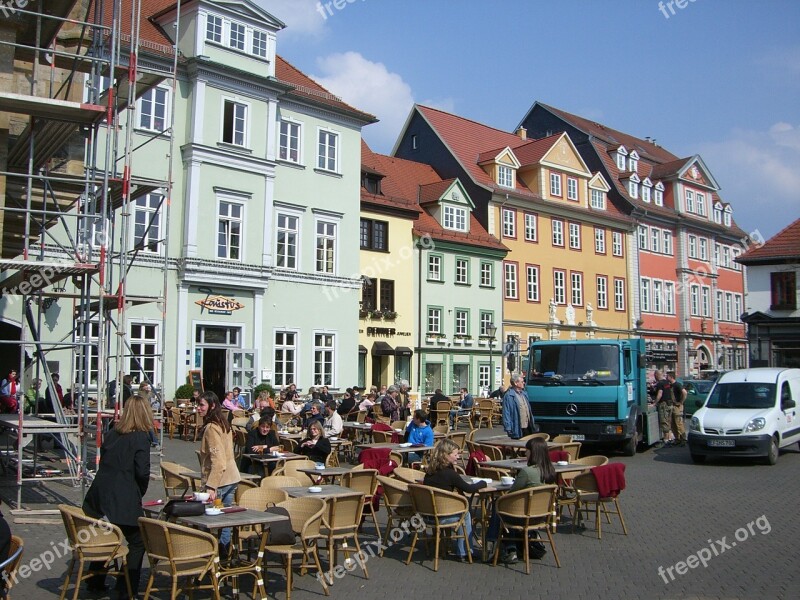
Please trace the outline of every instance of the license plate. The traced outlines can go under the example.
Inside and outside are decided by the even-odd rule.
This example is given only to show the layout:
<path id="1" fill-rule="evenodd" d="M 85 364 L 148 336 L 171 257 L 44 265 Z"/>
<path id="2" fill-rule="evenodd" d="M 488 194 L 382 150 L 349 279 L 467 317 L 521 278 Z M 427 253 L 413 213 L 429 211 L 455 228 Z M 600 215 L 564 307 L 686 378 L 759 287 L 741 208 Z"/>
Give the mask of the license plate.
<path id="1" fill-rule="evenodd" d="M 735 440 L 729 440 L 723 439 L 721 440 L 708 440 L 708 446 L 715 447 L 735 447 Z"/>
<path id="2" fill-rule="evenodd" d="M 579 434 L 574 434 L 571 436 L 573 441 L 584 441 L 585 439 L 585 435 Z"/>

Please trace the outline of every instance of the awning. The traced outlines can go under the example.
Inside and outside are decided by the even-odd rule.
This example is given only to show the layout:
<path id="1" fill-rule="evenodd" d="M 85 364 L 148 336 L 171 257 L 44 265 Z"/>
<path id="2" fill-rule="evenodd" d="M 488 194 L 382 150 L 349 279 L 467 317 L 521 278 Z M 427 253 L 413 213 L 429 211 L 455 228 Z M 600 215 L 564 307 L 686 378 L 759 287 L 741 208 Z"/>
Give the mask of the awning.
<path id="1" fill-rule="evenodd" d="M 369 353 L 366 347 L 362 345 L 359 345 L 358 350 L 358 352 L 360 355 Z"/>
<path id="2" fill-rule="evenodd" d="M 400 346 L 395 349 L 395 355 L 402 356 L 412 356 L 413 352 L 411 348 L 405 347 Z"/>
<path id="3" fill-rule="evenodd" d="M 394 349 L 387 343 L 383 341 L 375 341 L 372 347 L 372 356 L 390 356 L 395 353 Z"/>

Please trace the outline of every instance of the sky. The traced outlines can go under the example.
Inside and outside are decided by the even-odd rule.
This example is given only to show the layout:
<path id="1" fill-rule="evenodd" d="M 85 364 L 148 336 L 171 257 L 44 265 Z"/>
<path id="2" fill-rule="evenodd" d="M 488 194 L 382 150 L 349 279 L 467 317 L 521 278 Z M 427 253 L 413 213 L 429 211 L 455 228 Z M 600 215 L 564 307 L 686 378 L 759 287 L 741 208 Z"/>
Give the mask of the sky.
<path id="1" fill-rule="evenodd" d="M 430 106 L 504 130 L 513 131 L 534 102 L 539 101 L 641 138 L 650 137 L 680 158 L 699 154 L 721 187 L 720 196 L 733 207 L 736 223 L 747 232 L 758 232 L 766 240 L 800 216 L 800 1 L 786 0 L 558 0 L 335 0 L 252 0 L 288 25 L 278 33 L 277 53 L 346 102 L 381 119 L 363 129 L 363 137 L 374 151 L 389 154 L 414 103 Z"/>

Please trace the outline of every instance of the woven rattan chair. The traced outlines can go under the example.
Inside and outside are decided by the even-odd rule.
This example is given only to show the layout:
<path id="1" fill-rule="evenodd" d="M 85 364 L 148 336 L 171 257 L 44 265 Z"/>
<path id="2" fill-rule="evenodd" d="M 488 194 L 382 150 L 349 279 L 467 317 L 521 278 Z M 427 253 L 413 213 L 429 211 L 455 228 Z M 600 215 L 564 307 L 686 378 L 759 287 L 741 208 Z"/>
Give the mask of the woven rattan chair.
<path id="1" fill-rule="evenodd" d="M 283 470 L 282 475 L 296 478 L 301 482 L 300 485 L 313 485 L 314 479 L 306 473 L 302 473 L 297 469 L 309 469 L 307 468 L 315 469 L 316 463 L 309 459 L 299 459 L 297 460 L 286 461 Z"/>
<path id="2" fill-rule="evenodd" d="M 373 500 L 377 492 L 378 482 L 377 478 L 378 472 L 376 469 L 361 469 L 343 474 L 341 478 L 341 485 L 355 490 L 364 494 L 364 504 L 366 508 L 372 516 L 377 536 L 381 538 L 381 530 L 379 525 L 374 507 Z"/>
<path id="3" fill-rule="evenodd" d="M 445 435 L 448 433 L 449 429 L 449 425 L 443 424 L 438 424 L 432 428 L 435 434 L 437 433 Z"/>
<path id="4" fill-rule="evenodd" d="M 165 408 L 166 416 L 165 424 L 166 430 L 171 440 L 176 430 L 180 433 L 181 421 L 181 416 L 180 409 L 176 407 Z"/>
<path id="5" fill-rule="evenodd" d="M 531 439 L 538 439 L 536 438 L 542 439 L 545 441 L 549 441 L 550 437 L 549 434 L 542 432 L 538 433 L 534 433 L 520 438 L 519 441 L 527 441 Z"/>
<path id="6" fill-rule="evenodd" d="M 187 469 L 176 463 L 166 461 L 162 461 L 160 467 L 166 496 L 180 496 L 186 494 L 189 490 L 194 491 L 193 482 L 190 478 L 186 477 L 181 473 Z"/>
<path id="7" fill-rule="evenodd" d="M 421 483 L 424 478 L 425 472 L 423 471 L 406 467 L 396 467 L 392 473 L 394 477 L 405 483 Z"/>
<path id="8" fill-rule="evenodd" d="M 570 435 L 564 434 L 560 434 L 556 436 L 550 441 L 557 443 L 568 443 L 572 442 L 572 436 Z"/>
<path id="9" fill-rule="evenodd" d="M 390 431 L 379 431 L 372 429 L 372 438 L 374 443 L 387 443 L 391 442 L 392 432 Z"/>
<path id="10" fill-rule="evenodd" d="M 601 539 L 602 532 L 601 527 L 600 511 L 602 510 L 608 523 L 611 523 L 610 515 L 618 515 L 624 535 L 628 535 L 627 529 L 618 499 L 618 495 L 613 495 L 601 497 L 598 490 L 594 470 L 577 476 L 572 482 L 577 494 L 576 513 L 573 522 L 573 531 L 581 516 L 581 512 L 585 511 L 588 517 L 590 505 L 594 504 L 595 524 L 598 539 Z M 601 469 L 617 468 L 621 470 L 623 481 L 625 465 L 621 462 L 597 467 Z M 614 510 L 609 510 L 609 505 L 613 505 Z"/>
<path id="11" fill-rule="evenodd" d="M 333 577 L 333 570 L 337 563 L 338 550 L 341 549 L 345 556 L 345 561 L 349 560 L 352 553 L 361 556 L 361 549 L 358 536 L 358 531 L 363 513 L 364 502 L 363 495 L 359 493 L 353 495 L 341 496 L 334 496 L 327 499 L 328 509 L 323 518 L 322 535 L 327 539 L 326 546 L 328 551 L 329 567 L 329 582 Z M 365 561 L 358 561 L 358 564 L 362 569 L 366 578 L 369 578 Z M 347 544 L 348 540 L 352 541 L 352 545 Z"/>
<path id="12" fill-rule="evenodd" d="M 449 400 L 447 401 L 441 400 L 436 402 L 435 411 L 435 419 L 434 426 L 443 425 L 447 428 L 449 425 L 449 412 L 451 408 L 451 404 Z"/>
<path id="13" fill-rule="evenodd" d="M 247 429 L 247 425 L 250 421 L 249 417 L 244 416 L 240 417 L 234 417 L 231 422 L 231 428 L 238 428 Z"/>
<path id="14" fill-rule="evenodd" d="M 101 573 L 124 576 L 128 593 L 131 597 L 131 589 L 127 571 L 127 561 L 128 549 L 124 542 L 124 537 L 120 529 L 107 521 L 90 517 L 79 508 L 61 503 L 58 508 L 65 526 L 72 553 L 59 600 L 64 599 L 69 588 L 73 570 L 77 562 L 78 569 L 74 587 L 73 600 L 77 600 L 81 582 L 98 573 L 89 570 L 84 573 L 86 563 L 97 562 L 103 565 Z"/>
<path id="15" fill-rule="evenodd" d="M 602 466 L 608 464 L 608 458 L 604 456 L 600 455 L 591 455 L 585 457 L 579 458 L 573 461 L 575 464 L 582 465 L 590 467 Z"/>
<path id="16" fill-rule="evenodd" d="M 8 556 L 4 561 L 0 562 L 0 575 L 5 583 L 5 592 L 4 599 L 9 600 L 10 596 L 9 592 L 13 585 L 16 578 L 16 572 L 24 550 L 24 543 L 21 537 L 12 534 L 8 551 Z M 0 590 L 2 590 L 2 584 L 0 584 Z"/>
<path id="17" fill-rule="evenodd" d="M 422 517 L 426 527 L 432 530 L 431 535 L 426 537 L 434 540 L 434 571 L 438 571 L 438 564 L 441 538 L 443 534 L 465 539 L 468 562 L 472 562 L 471 550 L 469 541 L 466 534 L 465 517 L 469 509 L 469 504 L 466 498 L 456 493 L 429 486 L 417 484 L 409 484 L 408 488 L 414 512 Z M 410 563 L 417 542 L 420 536 L 420 531 L 415 530 L 406 563 Z"/>
<path id="18" fill-rule="evenodd" d="M 181 419 L 182 437 L 189 439 L 191 435 L 192 442 L 197 440 L 200 430 L 202 427 L 202 423 L 198 412 L 185 412 L 181 414 Z"/>
<path id="19" fill-rule="evenodd" d="M 393 461 L 397 466 L 402 466 L 404 462 L 403 454 L 393 451 L 391 451 L 389 455 L 389 459 Z"/>
<path id="20" fill-rule="evenodd" d="M 394 528 L 395 520 L 405 521 L 415 514 L 413 508 L 410 495 L 408 491 L 408 484 L 397 479 L 378 475 L 377 479 L 383 489 L 383 498 L 387 513 L 387 523 L 384 533 L 383 544 L 379 555 L 383 556 L 384 548 L 388 546 L 389 542 L 389 534 Z"/>
<path id="21" fill-rule="evenodd" d="M 238 506 L 263 512 L 267 508 L 275 505 L 288 499 L 288 495 L 284 490 L 277 488 L 257 487 L 255 488 L 246 489 L 237 501 Z M 261 527 L 240 527 L 238 534 L 241 552 L 252 550 L 253 541 L 258 540 L 262 532 Z"/>
<path id="22" fill-rule="evenodd" d="M 569 462 L 573 462 L 578 459 L 580 452 L 581 446 L 581 442 L 570 442 L 564 444 L 561 449 L 569 454 Z"/>
<path id="23" fill-rule="evenodd" d="M 393 430 L 401 429 L 404 433 L 407 425 L 407 421 L 401 420 L 397 420 L 399 421 L 393 421 L 390 425 Z"/>
<path id="24" fill-rule="evenodd" d="M 260 487 L 253 480 L 242 479 L 238 484 L 235 491 L 234 502 L 238 505 L 242 496 L 247 490 Z"/>
<path id="25" fill-rule="evenodd" d="M 489 478 L 495 481 L 499 481 L 501 477 L 508 476 L 510 475 L 510 470 L 498 468 L 497 467 L 485 466 L 481 463 L 477 461 L 476 468 L 477 476 L 483 478 Z"/>
<path id="26" fill-rule="evenodd" d="M 503 460 L 503 455 L 502 451 L 499 447 L 491 445 L 478 443 L 474 446 L 482 452 L 487 456 L 488 460 Z"/>
<path id="27" fill-rule="evenodd" d="M 480 399 L 477 403 L 477 407 L 475 415 L 477 419 L 476 427 L 479 429 L 484 425 L 489 429 L 493 428 L 492 416 L 494 409 L 494 402 L 490 399 Z"/>
<path id="28" fill-rule="evenodd" d="M 454 429 L 457 430 L 460 423 L 465 422 L 469 426 L 470 430 L 475 428 L 473 417 L 474 411 L 474 401 L 473 403 L 473 407 L 469 409 L 459 409 L 455 416 L 454 423 Z"/>
<path id="29" fill-rule="evenodd" d="M 273 475 L 271 476 L 265 477 L 261 480 L 260 485 L 261 488 L 277 488 L 296 487 L 300 487 L 305 484 L 297 477 L 281 475 Z"/>
<path id="30" fill-rule="evenodd" d="M 290 600 L 293 587 L 293 581 L 292 564 L 295 556 L 302 556 L 301 575 L 308 568 L 316 568 L 319 573 L 323 573 L 318 551 L 318 542 L 321 538 L 320 530 L 322 523 L 323 516 L 326 510 L 326 502 L 319 498 L 308 497 L 304 498 L 291 498 L 277 505 L 286 509 L 289 513 L 293 531 L 300 537 L 294 545 L 283 545 L 267 544 L 266 553 L 281 556 L 286 573 L 286 586 L 287 600 Z M 325 595 L 329 595 L 328 587 L 325 582 L 324 577 L 318 577 L 322 585 Z M 313 559 L 313 563 L 309 564 L 308 559 Z"/>
<path id="31" fill-rule="evenodd" d="M 359 411 L 356 416 L 356 419 L 355 419 L 357 423 L 362 423 L 362 424 L 366 422 L 367 412 L 368 411 Z"/>
<path id="32" fill-rule="evenodd" d="M 168 576 L 171 580 L 170 599 L 174 600 L 185 592 L 191 594 L 196 590 L 209 589 L 214 600 L 220 600 L 219 589 L 219 558 L 217 552 L 217 538 L 206 532 L 165 521 L 142 517 L 138 520 L 150 566 L 150 573 L 143 600 L 148 600 L 152 591 L 164 591 L 153 586 L 156 575 Z M 206 576 L 210 577 L 208 585 L 200 583 Z"/>
<path id="33" fill-rule="evenodd" d="M 496 502 L 496 511 L 501 521 L 500 535 L 495 546 L 493 565 L 496 566 L 503 540 L 520 540 L 524 549 L 524 558 L 526 574 L 530 574 L 530 561 L 529 550 L 530 532 L 535 531 L 544 531 L 547 539 L 540 540 L 550 544 L 557 565 L 560 569 L 560 562 L 550 528 L 554 521 L 555 509 L 555 495 L 558 487 L 554 485 L 545 485 L 525 489 L 512 492 L 498 498 Z"/>

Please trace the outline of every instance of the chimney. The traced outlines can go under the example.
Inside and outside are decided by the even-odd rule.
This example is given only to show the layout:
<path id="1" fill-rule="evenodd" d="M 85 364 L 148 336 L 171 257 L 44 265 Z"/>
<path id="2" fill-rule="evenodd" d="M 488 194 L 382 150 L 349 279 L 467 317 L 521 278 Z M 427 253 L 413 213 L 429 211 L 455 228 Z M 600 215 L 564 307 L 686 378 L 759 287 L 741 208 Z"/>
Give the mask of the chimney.
<path id="1" fill-rule="evenodd" d="M 526 128 L 522 127 L 519 127 L 515 132 L 515 133 L 519 138 L 523 140 L 527 140 L 527 132 Z"/>

